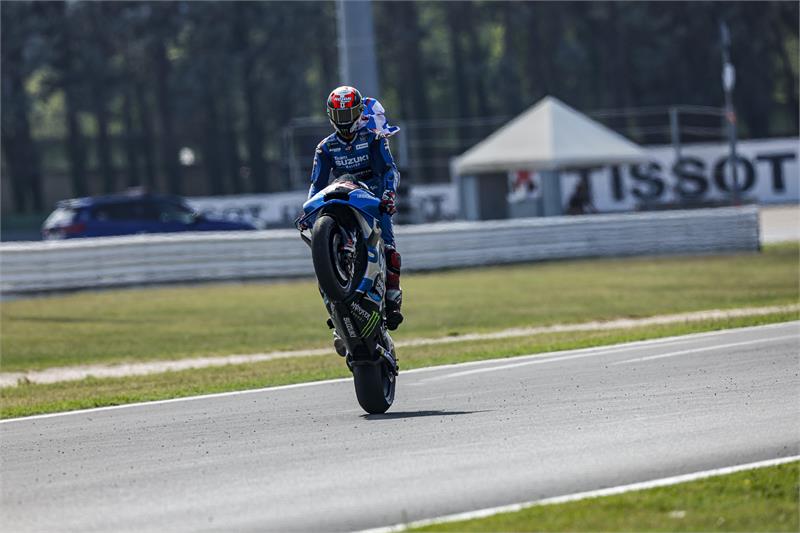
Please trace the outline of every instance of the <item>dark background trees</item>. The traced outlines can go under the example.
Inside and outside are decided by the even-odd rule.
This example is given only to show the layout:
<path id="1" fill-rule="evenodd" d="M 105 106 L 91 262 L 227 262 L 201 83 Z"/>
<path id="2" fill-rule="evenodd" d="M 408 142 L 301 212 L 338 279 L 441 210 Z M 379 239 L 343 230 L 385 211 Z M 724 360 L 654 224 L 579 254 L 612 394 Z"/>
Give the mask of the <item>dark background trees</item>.
<path id="1" fill-rule="evenodd" d="M 330 88 L 348 81 L 338 79 L 335 3 L 327 2 L 3 2 L 2 7 L 2 173 L 4 212 L 42 212 L 55 198 L 109 192 L 133 185 L 182 194 L 225 194 L 280 191 L 290 187 L 286 125 L 324 120 L 324 99 Z M 686 104 L 722 106 L 718 22 L 727 20 L 733 35 L 732 57 L 737 68 L 736 105 L 741 136 L 745 139 L 798 134 L 798 4 L 794 2 L 589 2 L 461 2 L 378 2 L 373 7 L 382 92 L 379 96 L 393 120 L 403 122 L 412 170 L 406 176 L 413 182 L 447 179 L 447 159 L 491 132 L 503 120 L 515 115 L 548 93 L 581 110 Z M 614 125 L 626 134 L 624 122 Z"/>

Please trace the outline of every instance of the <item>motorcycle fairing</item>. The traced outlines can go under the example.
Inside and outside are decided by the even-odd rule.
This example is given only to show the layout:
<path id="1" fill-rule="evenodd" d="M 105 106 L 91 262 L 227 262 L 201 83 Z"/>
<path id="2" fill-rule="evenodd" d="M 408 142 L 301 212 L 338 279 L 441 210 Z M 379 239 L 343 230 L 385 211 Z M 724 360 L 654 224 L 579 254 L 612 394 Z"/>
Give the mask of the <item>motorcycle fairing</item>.
<path id="1" fill-rule="evenodd" d="M 298 225 L 302 223 L 308 226 L 312 226 L 321 210 L 325 207 L 334 204 L 339 204 L 355 209 L 365 217 L 364 224 L 371 228 L 375 226 L 381 215 L 380 208 L 380 200 L 366 188 L 366 185 L 348 180 L 336 180 L 306 201 L 303 205 L 304 215 L 296 221 Z"/>

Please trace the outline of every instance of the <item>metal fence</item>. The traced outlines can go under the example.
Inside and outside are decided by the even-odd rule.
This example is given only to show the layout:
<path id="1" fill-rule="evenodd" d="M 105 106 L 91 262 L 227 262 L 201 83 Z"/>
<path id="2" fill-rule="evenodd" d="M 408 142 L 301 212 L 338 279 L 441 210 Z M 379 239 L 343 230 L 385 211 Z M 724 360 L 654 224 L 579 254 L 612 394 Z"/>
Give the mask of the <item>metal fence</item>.
<path id="1" fill-rule="evenodd" d="M 503 220 L 505 221 L 441 223 L 397 228 L 397 238 L 406 270 L 425 270 L 569 258 L 754 251 L 759 249 L 758 208 L 750 206 L 735 208 Z M 147 235 L 49 242 L 8 243 L 0 245 L 0 287 L 4 294 L 15 294 L 105 287 L 219 280 L 269 279 L 314 275 L 309 250 L 293 229 L 272 231 Z"/>
<path id="2" fill-rule="evenodd" d="M 401 120 L 390 112 L 389 117 L 396 119 L 401 131 L 392 138 L 392 151 L 404 177 L 415 184 L 445 182 L 450 180 L 450 161 L 483 140 L 491 133 L 510 121 L 514 116 L 497 116 Z M 684 143 L 715 142 L 725 140 L 725 130 L 723 126 L 724 109 L 705 106 L 673 105 L 587 111 L 588 116 L 639 144 L 648 146 L 672 144 L 677 154 Z M 295 189 L 307 188 L 313 160 L 311 156 L 319 140 L 330 134 L 331 128 L 325 117 L 305 117 L 291 120 L 282 133 L 290 186 Z"/>

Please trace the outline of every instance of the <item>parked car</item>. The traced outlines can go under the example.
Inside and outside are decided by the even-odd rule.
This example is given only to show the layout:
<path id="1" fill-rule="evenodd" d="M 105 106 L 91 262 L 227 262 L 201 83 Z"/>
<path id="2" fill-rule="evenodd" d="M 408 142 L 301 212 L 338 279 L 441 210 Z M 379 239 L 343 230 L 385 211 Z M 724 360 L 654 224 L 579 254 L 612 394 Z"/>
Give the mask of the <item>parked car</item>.
<path id="1" fill-rule="evenodd" d="M 43 223 L 42 234 L 44 239 L 59 239 L 127 235 L 147 233 L 166 233 L 177 232 L 255 230 L 254 226 L 248 223 L 227 221 L 209 218 L 192 210 L 180 197 L 142 193 L 124 193 L 115 195 L 88 197 L 65 200 L 58 202 L 56 208 Z"/>

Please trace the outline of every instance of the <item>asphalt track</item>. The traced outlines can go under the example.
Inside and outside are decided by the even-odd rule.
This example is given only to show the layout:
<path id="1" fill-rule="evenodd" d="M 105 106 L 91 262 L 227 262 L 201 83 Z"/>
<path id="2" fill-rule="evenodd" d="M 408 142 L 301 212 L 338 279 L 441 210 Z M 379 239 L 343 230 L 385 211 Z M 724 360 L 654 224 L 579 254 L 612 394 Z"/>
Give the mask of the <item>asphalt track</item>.
<path id="1" fill-rule="evenodd" d="M 799 454 L 800 322 L 793 322 L 628 345 L 434 368 L 400 374 L 397 402 L 388 415 L 367 417 L 358 409 L 349 380 L 7 421 L 0 425 L 2 469 L 2 529 L 6 531 L 176 531 L 223 530 L 330 531 L 362 529 Z"/>

